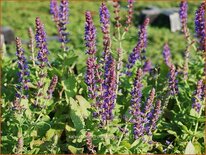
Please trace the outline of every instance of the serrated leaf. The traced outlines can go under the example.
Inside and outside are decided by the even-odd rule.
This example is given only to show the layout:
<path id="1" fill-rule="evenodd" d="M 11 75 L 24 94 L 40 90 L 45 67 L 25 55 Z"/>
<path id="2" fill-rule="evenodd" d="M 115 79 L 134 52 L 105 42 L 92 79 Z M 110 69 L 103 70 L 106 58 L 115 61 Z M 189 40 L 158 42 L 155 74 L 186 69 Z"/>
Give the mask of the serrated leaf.
<path id="1" fill-rule="evenodd" d="M 76 98 L 78 100 L 80 107 L 80 109 L 78 110 L 80 110 L 82 115 L 84 118 L 89 116 L 89 112 L 88 109 L 92 106 L 90 104 L 86 99 L 79 95 L 77 95 Z"/>
<path id="2" fill-rule="evenodd" d="M 184 152 L 184 154 L 196 154 L 195 148 L 191 141 L 189 141 Z"/>
<path id="3" fill-rule="evenodd" d="M 190 115 L 196 117 L 197 119 L 199 115 L 198 112 L 194 109 L 192 108 L 190 111 Z"/>
<path id="4" fill-rule="evenodd" d="M 85 123 L 82 115 L 79 109 L 80 109 L 80 107 L 74 99 L 70 97 L 70 106 L 71 104 L 70 116 L 74 125 L 76 130 L 79 131 L 84 128 Z"/>

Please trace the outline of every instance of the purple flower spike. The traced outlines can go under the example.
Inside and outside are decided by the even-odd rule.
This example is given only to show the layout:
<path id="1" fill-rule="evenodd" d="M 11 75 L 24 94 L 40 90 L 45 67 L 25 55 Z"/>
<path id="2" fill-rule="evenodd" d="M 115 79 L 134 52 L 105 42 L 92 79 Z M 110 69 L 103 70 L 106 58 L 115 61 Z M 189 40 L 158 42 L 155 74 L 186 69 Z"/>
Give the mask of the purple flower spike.
<path id="1" fill-rule="evenodd" d="M 68 41 L 68 33 L 66 31 L 66 25 L 68 24 L 69 8 L 69 4 L 68 0 L 61 0 L 60 6 L 59 9 L 59 21 L 58 26 L 59 26 L 60 42 L 64 43 L 63 48 L 66 48 L 65 45 Z"/>
<path id="2" fill-rule="evenodd" d="M 180 4 L 180 5 L 179 9 L 180 7 L 179 13 L 180 19 L 182 26 L 184 32 L 184 28 L 186 28 L 188 13 L 187 15 L 188 8 L 188 4 L 186 0 L 182 0 Z"/>
<path id="3" fill-rule="evenodd" d="M 48 61 L 48 56 L 49 52 L 47 47 L 46 36 L 46 35 L 43 24 L 41 22 L 39 17 L 37 17 L 36 20 L 36 33 L 35 37 L 37 45 L 37 46 L 39 49 L 37 59 L 38 60 L 40 64 L 39 66 L 40 68 L 44 68 L 46 64 Z"/>
<path id="4" fill-rule="evenodd" d="M 147 45 L 147 27 L 149 23 L 149 18 L 148 18 L 144 21 L 143 25 L 140 26 L 140 29 L 138 35 L 139 36 L 137 45 L 136 46 L 133 50 L 133 51 L 130 55 L 128 59 L 128 61 L 127 68 L 130 69 L 133 67 L 137 59 L 140 59 L 140 55 L 143 49 L 145 49 Z"/>
<path id="5" fill-rule="evenodd" d="M 105 70 L 103 86 L 103 103 L 101 107 L 102 113 L 101 111 L 102 117 L 102 121 L 105 123 L 107 123 L 108 120 L 112 120 L 113 118 L 113 112 L 114 106 L 115 108 L 114 102 L 116 98 L 116 68 L 115 70 L 116 65 L 114 60 L 111 55 L 110 55 L 106 63 L 105 64 Z"/>
<path id="6" fill-rule="evenodd" d="M 199 113 L 200 112 L 201 104 L 200 102 L 202 101 L 204 97 L 204 94 L 203 89 L 204 91 L 203 86 L 203 80 L 199 80 L 197 83 L 197 87 L 195 92 L 194 93 L 195 98 L 194 96 L 193 101 L 192 108 L 194 109 Z"/>
<path id="7" fill-rule="evenodd" d="M 54 20 L 57 25 L 59 20 L 59 16 L 58 12 L 59 12 L 57 0 L 51 0 L 50 3 L 50 12 L 53 16 L 53 20 Z"/>
<path id="8" fill-rule="evenodd" d="M 102 25 L 102 31 L 106 33 L 105 31 L 107 31 L 108 26 L 109 28 L 110 18 L 110 14 L 108 9 L 105 4 L 106 3 L 102 3 L 102 4 L 99 10 L 100 16 L 100 22 Z"/>
<path id="9" fill-rule="evenodd" d="M 156 124 L 158 120 L 161 113 L 161 102 L 159 99 L 156 103 L 156 106 L 155 106 L 153 115 L 151 121 L 151 125 L 150 130 L 151 128 L 150 132 L 151 132 L 156 129 Z"/>
<path id="10" fill-rule="evenodd" d="M 102 3 L 102 4 L 99 10 L 100 15 L 100 19 L 101 27 L 103 35 L 103 39 L 104 53 L 103 51 L 104 63 L 107 58 L 109 54 L 110 42 L 110 16 L 109 11 L 105 4 L 106 3 Z"/>
<path id="11" fill-rule="evenodd" d="M 24 96 L 24 93 L 27 89 L 28 91 L 28 86 L 29 78 L 28 80 L 29 75 L 29 71 L 27 61 L 24 54 L 24 49 L 22 48 L 22 44 L 20 38 L 18 37 L 16 37 L 16 55 L 18 59 L 18 65 L 19 71 L 18 75 L 19 79 L 18 81 L 20 85 L 19 87 L 18 85 L 18 89 L 19 91 L 16 95 L 16 97 L 21 98 Z"/>
<path id="12" fill-rule="evenodd" d="M 143 115 L 144 125 L 144 132 L 148 134 L 150 129 L 151 120 L 153 111 L 152 112 L 153 107 L 153 103 L 155 96 L 155 89 L 153 88 L 150 93 L 149 97 L 148 97 L 146 102 L 145 103 L 144 111 Z"/>
<path id="13" fill-rule="evenodd" d="M 166 42 L 163 48 L 163 54 L 164 60 L 167 66 L 170 67 L 171 65 L 171 55 L 169 46 Z"/>
<path id="14" fill-rule="evenodd" d="M 206 34 L 205 21 L 206 23 L 205 18 L 206 2 L 203 2 L 199 7 L 195 14 L 195 27 L 196 35 L 198 39 L 199 43 L 199 50 L 201 50 L 206 51 Z"/>
<path id="15" fill-rule="evenodd" d="M 170 68 L 169 77 L 169 86 L 170 94 L 173 95 L 173 96 L 178 94 L 178 80 L 176 79 L 177 77 L 178 72 L 176 70 L 174 65 L 172 64 Z"/>
<path id="16" fill-rule="evenodd" d="M 88 86 L 89 96 L 91 99 L 95 99 L 96 97 L 96 84 L 95 75 L 96 63 L 96 59 L 93 57 L 89 57 L 87 60 L 87 69 L 85 79 L 87 86 Z"/>
<path id="17" fill-rule="evenodd" d="M 92 55 L 96 53 L 96 29 L 93 22 L 91 14 L 91 13 L 92 12 L 86 11 L 85 15 L 86 19 L 85 26 L 85 35 L 86 47 L 88 47 L 87 51 L 86 52 L 87 54 Z"/>
<path id="18" fill-rule="evenodd" d="M 50 85 L 47 91 L 48 99 L 52 98 L 52 95 L 56 87 L 58 80 L 58 76 L 55 75 L 55 77 L 54 75 L 51 81 Z"/>
<path id="19" fill-rule="evenodd" d="M 152 62 L 150 60 L 146 60 L 143 66 L 143 72 L 150 72 L 150 71 L 152 68 Z"/>
<path id="20" fill-rule="evenodd" d="M 133 6 L 134 0 L 128 0 L 128 10 L 127 21 L 126 22 L 127 26 L 125 28 L 126 33 L 127 32 L 130 26 L 132 21 L 133 11 Z"/>
<path id="21" fill-rule="evenodd" d="M 133 118 L 133 123 L 134 123 L 133 127 L 134 133 L 133 131 L 134 135 L 135 140 L 136 139 L 142 136 L 143 132 L 143 124 L 142 126 L 143 120 L 142 118 L 141 105 L 142 90 L 143 84 L 142 86 L 142 81 L 141 81 L 143 73 L 141 69 L 141 68 L 137 70 L 136 77 L 134 81 L 134 85 L 133 89 L 131 93 L 132 98 L 131 101 L 131 108 L 130 113 L 132 114 Z"/>

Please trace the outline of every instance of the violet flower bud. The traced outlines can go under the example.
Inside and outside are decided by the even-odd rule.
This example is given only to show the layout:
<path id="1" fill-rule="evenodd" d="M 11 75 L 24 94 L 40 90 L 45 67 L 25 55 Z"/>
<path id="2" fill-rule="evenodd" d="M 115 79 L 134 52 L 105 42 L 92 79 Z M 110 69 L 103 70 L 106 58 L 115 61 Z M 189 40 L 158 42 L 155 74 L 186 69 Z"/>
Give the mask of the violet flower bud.
<path id="1" fill-rule="evenodd" d="M 114 102 L 116 98 L 116 86 L 117 88 L 116 79 L 116 65 L 115 61 L 112 57 L 111 54 L 105 64 L 105 70 L 103 86 L 103 103 L 101 107 L 102 113 L 101 111 L 102 116 L 102 120 L 103 122 L 107 122 L 108 120 L 112 120 L 113 118 L 113 112 L 114 106 L 115 108 Z"/>
<path id="2" fill-rule="evenodd" d="M 92 55 L 96 53 L 96 29 L 93 22 L 91 14 L 91 12 L 87 11 L 86 11 L 85 15 L 86 19 L 85 26 L 85 35 L 86 47 L 88 48 L 86 52 L 87 54 Z"/>
<path id="3" fill-rule="evenodd" d="M 150 72 L 152 68 L 152 62 L 150 60 L 146 60 L 143 66 L 143 72 Z"/>
<path id="4" fill-rule="evenodd" d="M 39 65 L 40 68 L 44 68 L 48 62 L 48 56 L 49 52 L 47 46 L 46 35 L 43 24 L 41 22 L 39 17 L 37 17 L 36 20 L 36 33 L 35 37 L 37 45 L 37 46 L 39 49 L 37 59 L 38 60 L 40 64 Z"/>
<path id="5" fill-rule="evenodd" d="M 50 0 L 50 12 L 53 16 L 53 19 L 56 24 L 58 24 L 59 18 L 59 13 L 58 4 L 57 0 Z"/>
<path id="6" fill-rule="evenodd" d="M 180 4 L 180 5 L 179 9 L 180 8 L 179 12 L 180 20 L 182 27 L 182 31 L 184 32 L 185 36 L 189 35 L 187 33 L 187 22 L 188 14 L 187 15 L 188 8 L 188 4 L 186 0 L 182 0 Z"/>
<path id="7" fill-rule="evenodd" d="M 95 72 L 96 62 L 96 58 L 92 57 L 89 57 L 87 60 L 87 69 L 85 79 L 86 85 L 87 83 L 89 93 L 89 97 L 92 99 L 95 99 L 96 97 L 96 87 Z"/>
<path id="8" fill-rule="evenodd" d="M 125 28 L 126 33 L 127 32 L 130 26 L 132 21 L 133 11 L 133 6 L 134 0 L 128 0 L 128 10 L 127 21 L 126 22 L 127 26 Z"/>
<path id="9" fill-rule="evenodd" d="M 16 37 L 16 55 L 18 59 L 18 69 L 19 67 L 18 77 L 19 77 L 18 81 L 20 85 L 17 87 L 18 91 L 16 95 L 16 97 L 21 98 L 25 95 L 24 92 L 28 90 L 28 86 L 29 78 L 28 78 L 30 73 L 28 68 L 28 64 L 24 54 L 24 49 L 22 48 L 22 44 L 20 38 L 18 37 Z"/>
<path id="10" fill-rule="evenodd" d="M 47 91 L 48 99 L 52 98 L 52 95 L 56 87 L 58 80 L 58 76 L 55 75 L 53 76 Z"/>
<path id="11" fill-rule="evenodd" d="M 61 0 L 59 10 L 59 20 L 58 24 L 60 37 L 60 42 L 64 43 L 63 44 L 62 47 L 63 47 L 65 51 L 66 49 L 65 45 L 68 41 L 68 33 L 66 31 L 66 25 L 67 25 L 69 21 L 68 22 L 69 10 L 69 4 L 68 0 Z"/>
<path id="12" fill-rule="evenodd" d="M 96 151 L 94 150 L 94 146 L 92 142 L 91 132 L 90 134 L 90 132 L 86 132 L 86 142 L 88 150 L 94 154 L 96 154 Z"/>
<path id="13" fill-rule="evenodd" d="M 136 139 L 142 136 L 143 132 L 143 121 L 141 109 L 141 105 L 142 91 L 142 87 L 143 87 L 141 79 L 142 79 L 143 72 L 142 72 L 141 68 L 137 70 L 136 77 L 134 81 L 134 85 L 133 89 L 131 93 L 132 98 L 131 100 L 131 104 L 130 113 L 132 114 L 133 118 L 133 130 L 134 138 Z"/>
<path id="14" fill-rule="evenodd" d="M 172 66 L 171 65 L 171 55 L 169 45 L 166 43 L 165 42 L 163 49 L 163 57 L 165 62 L 168 67 Z"/>
<path id="15" fill-rule="evenodd" d="M 99 10 L 100 15 L 100 19 L 101 27 L 103 35 L 103 39 L 104 53 L 103 51 L 104 63 L 107 58 L 109 53 L 110 43 L 111 42 L 110 39 L 110 16 L 109 11 L 105 4 L 106 3 L 102 3 L 102 4 Z"/>
<path id="16" fill-rule="evenodd" d="M 120 7 L 119 0 L 113 0 L 113 4 L 115 16 L 115 20 L 116 24 L 115 26 L 116 28 L 120 28 L 122 26 L 120 22 L 120 15 L 119 17 Z"/>
<path id="17" fill-rule="evenodd" d="M 161 101 L 159 100 L 157 100 L 154 110 L 154 111 L 151 121 L 151 125 L 150 130 L 151 128 L 150 132 L 151 132 L 156 129 L 156 124 L 160 116 L 161 112 Z"/>
<path id="18" fill-rule="evenodd" d="M 201 101 L 202 101 L 204 97 L 204 94 L 203 89 L 204 91 L 203 84 L 203 80 L 199 80 L 197 83 L 197 87 L 195 92 L 194 93 L 194 98 L 192 99 L 193 101 L 192 108 L 195 109 L 199 114 L 201 106 Z"/>
<path id="19" fill-rule="evenodd" d="M 140 59 L 140 55 L 143 49 L 144 50 L 146 48 L 147 44 L 147 27 L 149 23 L 149 18 L 148 18 L 144 21 L 143 25 L 140 26 L 140 29 L 138 34 L 139 38 L 138 36 L 138 42 L 134 49 L 133 48 L 133 52 L 129 55 L 127 67 L 129 69 L 131 69 L 134 65 L 138 58 L 139 59 Z"/>
<path id="20" fill-rule="evenodd" d="M 169 86 L 170 94 L 173 96 L 178 94 L 178 83 L 177 76 L 178 72 L 176 70 L 174 65 L 173 64 L 170 66 L 169 79 Z"/>
<path id="21" fill-rule="evenodd" d="M 205 21 L 206 23 L 205 18 L 206 2 L 203 2 L 199 7 L 195 14 L 195 27 L 196 35 L 198 39 L 199 45 L 199 50 L 201 50 L 206 51 L 206 34 Z"/>

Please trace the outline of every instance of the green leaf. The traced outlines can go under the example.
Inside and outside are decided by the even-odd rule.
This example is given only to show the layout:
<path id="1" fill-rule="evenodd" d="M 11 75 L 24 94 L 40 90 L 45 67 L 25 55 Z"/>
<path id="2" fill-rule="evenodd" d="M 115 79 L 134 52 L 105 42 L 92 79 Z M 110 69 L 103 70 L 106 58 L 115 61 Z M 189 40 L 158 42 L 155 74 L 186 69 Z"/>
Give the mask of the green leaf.
<path id="1" fill-rule="evenodd" d="M 197 119 L 199 115 L 198 112 L 194 109 L 192 108 L 190 111 L 190 115 L 196 117 Z"/>
<path id="2" fill-rule="evenodd" d="M 125 140 L 120 143 L 121 145 L 121 146 L 127 147 L 125 148 L 129 149 L 131 148 L 131 144 L 127 141 Z"/>
<path id="3" fill-rule="evenodd" d="M 74 99 L 70 97 L 70 106 L 71 104 L 70 116 L 74 125 L 76 130 L 79 131 L 84 128 L 85 123 L 82 115 L 80 109 L 79 111 L 80 107 Z"/>
<path id="4" fill-rule="evenodd" d="M 176 137 L 178 137 L 176 132 L 171 130 L 167 130 L 168 133 L 175 136 Z"/>
<path id="5" fill-rule="evenodd" d="M 132 143 L 131 148 L 132 148 L 137 146 L 140 142 L 140 140 L 136 140 Z"/>
<path id="6" fill-rule="evenodd" d="M 184 152 L 184 154 L 196 154 L 195 148 L 191 141 L 189 141 Z"/>
<path id="7" fill-rule="evenodd" d="M 194 145 L 196 153 L 197 154 L 201 154 L 201 144 L 197 142 L 195 142 Z"/>
<path id="8" fill-rule="evenodd" d="M 80 107 L 80 109 L 78 110 L 80 110 L 82 115 L 84 118 L 89 116 L 89 112 L 88 109 L 92 106 L 90 104 L 86 99 L 79 95 L 77 95 L 76 98 L 78 100 Z"/>
<path id="9" fill-rule="evenodd" d="M 68 132 L 75 131 L 75 129 L 70 126 L 66 124 L 65 128 Z"/>
<path id="10" fill-rule="evenodd" d="M 65 78 L 62 82 L 62 85 L 64 89 L 67 96 L 68 97 L 74 97 L 77 92 L 77 81 L 75 77 L 71 75 L 72 76 L 69 76 L 66 80 Z"/>
<path id="11" fill-rule="evenodd" d="M 69 144 L 68 149 L 72 154 L 79 154 L 83 153 L 83 148 L 77 148 L 71 145 L 70 146 Z"/>
<path id="12" fill-rule="evenodd" d="M 49 129 L 46 133 L 46 140 L 50 140 L 55 134 L 56 130 L 54 129 Z"/>

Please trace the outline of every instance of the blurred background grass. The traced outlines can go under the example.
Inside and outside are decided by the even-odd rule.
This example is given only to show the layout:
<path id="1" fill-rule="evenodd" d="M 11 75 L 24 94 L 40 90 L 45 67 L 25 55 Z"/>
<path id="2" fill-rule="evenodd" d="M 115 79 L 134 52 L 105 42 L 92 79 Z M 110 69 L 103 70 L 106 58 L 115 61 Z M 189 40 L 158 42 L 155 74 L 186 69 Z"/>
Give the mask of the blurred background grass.
<path id="1" fill-rule="evenodd" d="M 1 6 L 2 4 L 2 17 L 1 24 L 4 26 L 10 26 L 14 31 L 16 36 L 19 36 L 23 41 L 28 41 L 28 35 L 27 31 L 30 26 L 35 30 L 35 19 L 38 15 L 40 17 L 45 26 L 46 32 L 48 36 L 53 36 L 57 35 L 57 31 L 54 23 L 51 18 L 49 11 L 49 0 L 43 1 L 22 1 L 9 1 L 3 0 Z M 70 41 L 67 45 L 76 52 L 79 57 L 77 64 L 80 66 L 77 68 L 84 68 L 86 64 L 85 61 L 86 57 L 85 53 L 84 40 L 84 25 L 85 19 L 84 14 L 86 10 L 92 11 L 93 17 L 97 30 L 97 46 L 99 54 L 102 52 L 102 37 L 101 30 L 99 22 L 99 6 L 101 5 L 101 1 L 70 1 L 70 10 L 69 23 L 67 27 L 69 34 Z M 184 50 L 186 46 L 183 34 L 179 32 L 172 33 L 169 28 L 161 28 L 149 26 L 148 31 L 148 47 L 146 51 L 147 58 L 152 60 L 153 64 L 157 64 L 161 65 L 163 61 L 162 56 L 162 48 L 164 43 L 167 42 L 169 43 L 171 50 L 172 56 L 174 63 L 182 64 L 183 60 Z M 137 38 L 138 28 L 139 14 L 141 10 L 148 5 L 153 6 L 157 6 L 161 8 L 179 7 L 179 1 L 173 1 L 171 2 L 167 1 L 160 1 L 156 2 L 152 1 L 141 1 L 135 2 L 134 7 L 135 18 L 133 18 L 133 25 L 129 32 L 126 36 L 126 40 L 124 40 L 123 45 L 124 50 L 128 52 L 124 54 L 125 61 L 132 50 L 136 44 L 138 37 Z M 192 35 L 194 35 L 194 19 L 195 11 L 199 5 L 200 5 L 201 1 L 195 1 L 189 2 L 188 19 L 188 26 Z M 60 45 L 57 41 L 50 41 L 48 44 L 51 55 L 50 56 L 50 61 L 53 61 Z M 7 46 L 7 53 L 3 54 L 5 59 L 10 59 L 14 58 L 15 54 L 15 44 L 10 44 L 12 45 Z M 121 5 L 121 13 L 122 21 L 124 21 L 126 17 L 127 13 L 127 2 L 122 0 Z M 112 24 L 114 23 L 113 16 L 113 10 L 111 2 L 106 2 L 107 5 L 110 11 Z M 27 49 L 27 55 L 29 55 L 29 51 Z M 25 48 L 27 47 L 25 44 Z"/>

